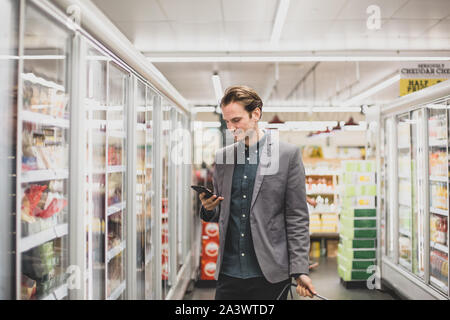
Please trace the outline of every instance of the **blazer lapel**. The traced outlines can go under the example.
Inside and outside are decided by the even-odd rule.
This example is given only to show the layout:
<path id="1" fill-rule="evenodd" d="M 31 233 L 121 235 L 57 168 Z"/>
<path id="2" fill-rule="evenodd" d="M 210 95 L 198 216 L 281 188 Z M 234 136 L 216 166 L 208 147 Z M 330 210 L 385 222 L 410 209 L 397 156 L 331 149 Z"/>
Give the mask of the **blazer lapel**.
<path id="1" fill-rule="evenodd" d="M 252 196 L 252 200 L 251 204 L 250 209 L 251 210 L 255 202 L 261 187 L 264 177 L 265 176 L 261 174 L 261 166 L 263 166 L 267 167 L 270 160 L 269 150 L 270 148 L 268 147 L 272 144 L 270 134 L 269 132 L 268 135 L 265 143 L 264 143 L 257 170 L 255 179 L 254 188 Z"/>
<path id="2" fill-rule="evenodd" d="M 223 200 L 221 212 L 224 213 L 223 219 L 226 221 L 230 213 L 231 193 L 232 185 L 232 181 L 234 170 L 234 164 L 225 164 L 224 167 L 224 171 L 223 182 L 221 190 L 222 190 L 222 194 L 220 196 L 224 197 L 224 202 Z"/>

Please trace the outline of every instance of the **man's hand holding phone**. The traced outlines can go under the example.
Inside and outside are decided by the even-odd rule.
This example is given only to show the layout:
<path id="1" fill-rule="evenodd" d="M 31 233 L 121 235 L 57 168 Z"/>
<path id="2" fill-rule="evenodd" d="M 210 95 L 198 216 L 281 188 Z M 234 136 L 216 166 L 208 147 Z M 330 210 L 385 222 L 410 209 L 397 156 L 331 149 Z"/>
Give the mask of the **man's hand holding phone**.
<path id="1" fill-rule="evenodd" d="M 204 192 L 199 194 L 199 199 L 200 199 L 205 210 L 210 211 L 214 210 L 221 201 L 225 199 L 222 197 L 214 195 L 208 198 L 204 198 L 206 197 L 206 194 Z"/>

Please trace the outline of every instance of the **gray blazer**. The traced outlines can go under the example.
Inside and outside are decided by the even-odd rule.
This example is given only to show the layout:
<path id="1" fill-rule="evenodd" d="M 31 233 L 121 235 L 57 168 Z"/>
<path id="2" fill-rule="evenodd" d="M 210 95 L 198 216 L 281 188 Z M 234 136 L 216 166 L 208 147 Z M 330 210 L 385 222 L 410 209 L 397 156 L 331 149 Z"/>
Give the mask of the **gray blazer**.
<path id="1" fill-rule="evenodd" d="M 280 141 L 269 134 L 263 147 L 256 175 L 250 211 L 250 221 L 252 237 L 257 258 L 262 271 L 265 277 L 269 282 L 274 283 L 288 279 L 291 275 L 300 273 L 309 274 L 309 252 L 310 246 L 309 223 L 309 216 L 306 198 L 304 166 L 302 162 L 299 147 Z M 213 177 L 214 193 L 225 198 L 214 210 L 214 215 L 201 208 L 200 213 L 201 217 L 204 221 L 218 222 L 220 244 L 215 277 L 216 281 L 219 275 L 224 251 L 226 234 L 230 213 L 230 201 L 234 163 L 233 153 L 237 148 L 237 142 L 219 150 L 216 154 L 215 159 L 216 164 Z"/>

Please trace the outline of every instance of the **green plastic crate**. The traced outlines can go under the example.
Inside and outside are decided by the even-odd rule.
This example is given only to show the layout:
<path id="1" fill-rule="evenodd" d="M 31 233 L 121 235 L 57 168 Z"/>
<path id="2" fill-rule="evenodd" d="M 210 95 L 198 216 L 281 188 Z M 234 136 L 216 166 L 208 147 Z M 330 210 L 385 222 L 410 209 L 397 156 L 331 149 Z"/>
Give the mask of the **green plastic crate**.
<path id="1" fill-rule="evenodd" d="M 340 229 L 340 234 L 344 235 L 347 238 L 351 239 L 368 238 L 376 238 L 377 234 L 377 230 L 374 228 L 360 228 L 346 229 L 341 226 Z"/>
<path id="2" fill-rule="evenodd" d="M 373 239 L 351 239 L 347 238 L 343 235 L 340 235 L 340 242 L 344 247 L 349 248 L 354 248 L 358 249 L 363 248 L 376 248 L 376 246 L 377 242 L 375 238 Z"/>
<path id="3" fill-rule="evenodd" d="M 369 218 L 363 217 L 365 218 L 358 218 L 360 217 L 352 218 L 341 214 L 340 221 L 343 228 L 376 228 L 376 218 L 369 217 Z"/>
<path id="4" fill-rule="evenodd" d="M 340 265 L 338 267 L 338 273 L 342 280 L 347 281 L 367 280 L 372 274 L 373 273 L 369 273 L 365 270 L 355 270 L 347 269 Z"/>
<path id="5" fill-rule="evenodd" d="M 338 248 L 338 254 L 340 254 L 345 258 L 350 260 L 359 259 L 376 259 L 376 249 L 372 248 L 357 249 L 351 248 L 346 247 L 339 243 Z"/>
<path id="6" fill-rule="evenodd" d="M 346 208 L 342 208 L 341 212 L 340 213 L 341 216 L 345 216 L 351 218 L 369 217 L 373 217 L 376 218 L 376 209 L 362 209 Z"/>
<path id="7" fill-rule="evenodd" d="M 348 270 L 366 270 L 370 267 L 376 265 L 376 259 L 356 259 L 350 260 L 352 259 L 347 259 L 342 255 L 338 254 L 337 260 L 338 264 Z"/>

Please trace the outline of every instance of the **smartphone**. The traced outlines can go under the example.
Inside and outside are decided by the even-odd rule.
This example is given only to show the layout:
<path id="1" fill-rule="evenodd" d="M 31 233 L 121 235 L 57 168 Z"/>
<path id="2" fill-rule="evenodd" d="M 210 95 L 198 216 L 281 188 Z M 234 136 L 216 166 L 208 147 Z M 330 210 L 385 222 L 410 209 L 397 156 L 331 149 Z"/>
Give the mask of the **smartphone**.
<path id="1" fill-rule="evenodd" d="M 207 199 L 214 195 L 212 191 L 203 186 L 199 186 L 193 185 L 190 187 L 200 194 L 203 193 L 205 193 L 205 199 Z"/>

